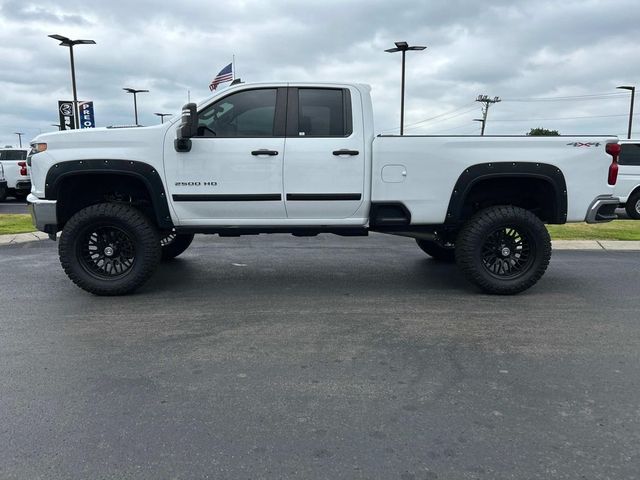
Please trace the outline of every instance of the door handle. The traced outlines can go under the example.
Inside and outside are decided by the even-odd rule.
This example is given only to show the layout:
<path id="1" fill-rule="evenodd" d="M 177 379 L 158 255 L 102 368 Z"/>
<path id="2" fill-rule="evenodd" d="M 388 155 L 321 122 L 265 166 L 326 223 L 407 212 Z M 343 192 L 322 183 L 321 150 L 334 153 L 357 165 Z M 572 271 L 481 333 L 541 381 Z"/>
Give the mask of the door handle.
<path id="1" fill-rule="evenodd" d="M 261 149 L 259 150 L 255 150 L 250 153 L 255 156 L 263 155 L 274 156 L 278 155 L 278 151 L 265 149 Z"/>
<path id="2" fill-rule="evenodd" d="M 348 155 L 352 156 L 359 155 L 359 151 L 355 150 L 343 149 L 339 150 L 337 150 L 333 151 L 333 155 L 337 156 L 344 155 Z"/>

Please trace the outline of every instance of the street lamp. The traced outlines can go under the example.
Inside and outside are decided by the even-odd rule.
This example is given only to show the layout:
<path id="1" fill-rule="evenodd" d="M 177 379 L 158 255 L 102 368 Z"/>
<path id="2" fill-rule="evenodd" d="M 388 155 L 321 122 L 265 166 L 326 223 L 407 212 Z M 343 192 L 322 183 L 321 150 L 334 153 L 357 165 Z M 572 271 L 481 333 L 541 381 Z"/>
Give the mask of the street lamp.
<path id="1" fill-rule="evenodd" d="M 49 35 L 49 37 L 61 42 L 60 46 L 69 47 L 72 79 L 73 100 L 74 112 L 74 128 L 79 128 L 79 116 L 76 85 L 73 46 L 81 44 L 95 44 L 95 40 L 72 40 L 64 36 L 55 34 L 56 35 Z"/>
<path id="2" fill-rule="evenodd" d="M 172 114 L 166 113 L 154 113 L 154 115 L 158 116 L 162 119 L 161 120 L 162 125 L 164 122 L 164 117 L 169 116 L 173 115 Z"/>
<path id="3" fill-rule="evenodd" d="M 473 119 L 473 121 L 481 122 L 481 135 L 484 135 L 484 129 L 486 120 L 484 119 Z"/>
<path id="4" fill-rule="evenodd" d="M 22 132 L 13 132 L 18 136 L 19 140 L 19 145 L 20 149 L 22 147 L 22 143 L 21 138 L 23 134 L 24 136 L 24 133 Z"/>
<path id="5" fill-rule="evenodd" d="M 137 96 L 136 98 L 137 93 L 146 93 L 150 90 L 142 89 L 124 88 L 122 89 L 128 93 L 132 93 L 133 94 L 134 102 L 134 108 L 135 124 L 137 127 L 138 123 L 137 104 Z"/>
<path id="6" fill-rule="evenodd" d="M 634 103 L 635 90 L 635 86 L 618 86 L 617 89 L 622 89 L 631 91 L 630 112 L 629 116 L 628 131 L 628 137 L 626 138 L 630 139 L 631 138 Z"/>
<path id="7" fill-rule="evenodd" d="M 395 48 L 387 49 L 384 51 L 389 53 L 402 52 L 402 65 L 401 88 L 401 108 L 400 131 L 400 135 L 403 136 L 404 126 L 404 106 L 405 84 L 405 58 L 407 50 L 412 50 L 421 51 L 426 49 L 426 46 L 409 46 L 407 42 L 401 41 L 403 42 L 394 42 L 396 46 Z"/>

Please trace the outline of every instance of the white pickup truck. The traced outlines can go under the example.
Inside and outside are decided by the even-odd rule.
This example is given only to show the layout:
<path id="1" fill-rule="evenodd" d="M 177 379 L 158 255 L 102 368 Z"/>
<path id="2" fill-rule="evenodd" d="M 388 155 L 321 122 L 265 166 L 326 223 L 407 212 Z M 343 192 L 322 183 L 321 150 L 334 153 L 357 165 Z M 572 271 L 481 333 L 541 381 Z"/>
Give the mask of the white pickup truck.
<path id="1" fill-rule="evenodd" d="M 533 286 L 546 270 L 551 254 L 551 242 L 544 223 L 612 221 L 619 199 L 613 196 L 617 173 L 618 141 L 616 137 L 436 136 L 375 136 L 369 86 L 357 84 L 268 83 L 234 85 L 200 104 L 187 104 L 180 116 L 153 127 L 105 128 L 44 134 L 34 138 L 29 159 L 34 187 L 28 199 L 35 226 L 53 238 L 60 229 L 59 256 L 66 274 L 80 287 L 99 296 L 130 293 L 150 277 L 161 259 L 176 257 L 188 247 L 195 233 L 229 236 L 266 233 L 362 235 L 379 232 L 416 238 L 419 248 L 438 260 L 456 261 L 468 279 L 486 293 L 515 294 Z"/>
<path id="2" fill-rule="evenodd" d="M 31 184 L 26 162 L 27 156 L 29 152 L 29 148 L 21 148 L 5 147 L 0 149 L 0 162 L 3 166 L 5 177 L 7 184 L 5 189 L 0 192 L 0 201 L 4 201 L 8 195 L 24 201 L 31 189 Z"/>

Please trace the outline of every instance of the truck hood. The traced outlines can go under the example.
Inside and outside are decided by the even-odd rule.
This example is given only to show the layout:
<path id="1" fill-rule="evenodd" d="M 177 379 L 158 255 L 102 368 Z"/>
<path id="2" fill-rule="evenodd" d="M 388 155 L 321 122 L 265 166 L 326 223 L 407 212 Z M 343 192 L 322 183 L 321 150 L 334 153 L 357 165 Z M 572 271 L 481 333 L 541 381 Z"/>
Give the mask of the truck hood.
<path id="1" fill-rule="evenodd" d="M 139 148 L 145 145 L 148 147 L 156 142 L 160 144 L 166 130 L 173 126 L 168 123 L 163 124 L 147 127 L 109 127 L 52 132 L 39 135 L 33 139 L 30 143 L 47 143 L 47 150 L 52 153 L 61 150 L 89 149 L 120 148 L 124 149 Z"/>

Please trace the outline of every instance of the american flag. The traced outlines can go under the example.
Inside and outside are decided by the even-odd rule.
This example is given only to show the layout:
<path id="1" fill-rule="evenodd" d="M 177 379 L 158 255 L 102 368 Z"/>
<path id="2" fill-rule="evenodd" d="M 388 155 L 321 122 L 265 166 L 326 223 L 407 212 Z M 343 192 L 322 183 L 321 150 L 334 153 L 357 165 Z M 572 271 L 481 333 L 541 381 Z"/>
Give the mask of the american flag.
<path id="1" fill-rule="evenodd" d="M 210 91 L 214 91 L 219 84 L 227 82 L 233 80 L 232 62 L 220 71 L 209 86 Z"/>

